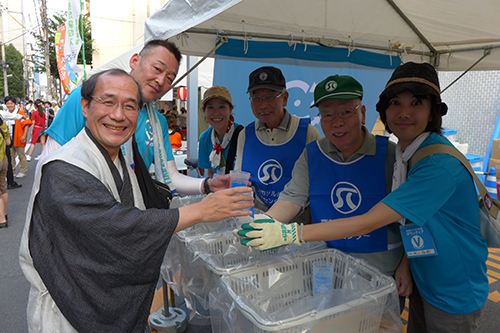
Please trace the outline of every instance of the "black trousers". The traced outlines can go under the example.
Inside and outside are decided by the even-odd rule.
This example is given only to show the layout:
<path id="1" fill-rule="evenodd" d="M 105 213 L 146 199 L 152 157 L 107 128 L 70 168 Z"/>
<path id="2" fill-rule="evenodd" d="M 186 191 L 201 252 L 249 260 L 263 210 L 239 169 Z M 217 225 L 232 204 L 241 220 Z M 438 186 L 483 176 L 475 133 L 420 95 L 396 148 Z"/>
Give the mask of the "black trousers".
<path id="1" fill-rule="evenodd" d="M 8 161 L 7 180 L 7 185 L 13 185 L 14 181 L 13 167 L 12 167 L 10 146 L 7 146 L 6 149 L 6 154 Z"/>

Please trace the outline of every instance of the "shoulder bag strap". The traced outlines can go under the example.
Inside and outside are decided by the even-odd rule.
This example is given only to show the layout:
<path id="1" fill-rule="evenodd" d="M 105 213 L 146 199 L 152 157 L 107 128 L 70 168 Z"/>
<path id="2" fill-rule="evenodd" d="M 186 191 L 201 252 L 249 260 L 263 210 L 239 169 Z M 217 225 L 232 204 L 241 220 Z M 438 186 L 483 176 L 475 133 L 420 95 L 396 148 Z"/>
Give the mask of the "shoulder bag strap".
<path id="1" fill-rule="evenodd" d="M 473 178 L 480 193 L 482 200 L 485 206 L 489 213 L 492 217 L 497 218 L 498 215 L 500 202 L 491 198 L 491 197 L 483 184 L 479 179 L 472 168 L 470 164 L 464 155 L 455 148 L 451 146 L 442 144 L 433 144 L 420 149 L 415 152 L 411 159 L 411 165 L 415 164 L 422 159 L 431 155 L 441 153 L 447 154 L 452 156 L 458 159 L 467 169 Z"/>
<path id="2" fill-rule="evenodd" d="M 224 173 L 229 174 L 232 169 L 233 169 L 234 165 L 235 158 L 237 146 L 237 142 L 238 136 L 241 130 L 243 130 L 244 126 L 242 125 L 238 125 L 234 130 L 233 135 L 232 135 L 229 149 L 228 154 L 228 158 L 226 162 L 226 168 Z"/>

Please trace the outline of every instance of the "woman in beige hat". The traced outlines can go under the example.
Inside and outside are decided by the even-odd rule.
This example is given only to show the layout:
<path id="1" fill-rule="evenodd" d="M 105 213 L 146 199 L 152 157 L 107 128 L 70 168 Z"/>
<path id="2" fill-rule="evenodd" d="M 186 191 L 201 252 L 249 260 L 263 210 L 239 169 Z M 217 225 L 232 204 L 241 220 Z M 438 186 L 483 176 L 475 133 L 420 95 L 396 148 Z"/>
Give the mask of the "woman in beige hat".
<path id="1" fill-rule="evenodd" d="M 244 126 L 235 123 L 232 113 L 233 107 L 231 95 L 225 87 L 215 86 L 208 89 L 204 94 L 202 104 L 202 108 L 205 118 L 211 126 L 200 135 L 199 142 L 198 167 L 206 169 L 208 177 L 219 174 L 227 174 L 233 169 L 236 151 L 236 145 L 239 132 Z"/>

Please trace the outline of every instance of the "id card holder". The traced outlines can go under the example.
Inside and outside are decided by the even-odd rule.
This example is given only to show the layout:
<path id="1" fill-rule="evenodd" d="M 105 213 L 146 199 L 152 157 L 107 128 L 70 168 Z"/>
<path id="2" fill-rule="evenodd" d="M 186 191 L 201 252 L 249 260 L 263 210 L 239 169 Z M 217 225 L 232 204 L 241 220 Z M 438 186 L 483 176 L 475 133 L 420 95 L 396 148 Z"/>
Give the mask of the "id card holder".
<path id="1" fill-rule="evenodd" d="M 420 226 L 413 223 L 410 223 L 405 225 L 401 225 L 400 229 L 405 250 L 408 258 L 417 258 L 437 255 L 437 251 L 431 233 L 426 225 Z"/>

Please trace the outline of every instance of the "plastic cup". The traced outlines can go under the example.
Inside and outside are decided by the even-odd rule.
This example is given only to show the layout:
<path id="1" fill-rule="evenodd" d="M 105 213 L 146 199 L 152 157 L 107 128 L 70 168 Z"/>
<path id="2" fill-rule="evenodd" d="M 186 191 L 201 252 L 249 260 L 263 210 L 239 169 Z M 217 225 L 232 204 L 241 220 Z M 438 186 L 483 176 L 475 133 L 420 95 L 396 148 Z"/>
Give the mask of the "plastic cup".
<path id="1" fill-rule="evenodd" d="M 313 262 L 312 266 L 313 272 L 312 280 L 313 290 L 313 296 L 333 289 L 333 263 L 329 261 L 321 260 Z"/>
<path id="2" fill-rule="evenodd" d="M 250 177 L 251 174 L 249 172 L 241 171 L 237 171 L 231 170 L 230 173 L 230 184 L 232 188 L 235 187 L 240 187 L 247 186 L 247 182 L 249 181 Z M 254 208 L 252 207 L 248 209 L 243 209 L 245 210 L 249 210 L 252 212 L 250 216 L 252 219 L 254 216 Z M 253 190 L 252 192 L 247 194 L 254 196 L 253 195 Z"/>
<path id="3" fill-rule="evenodd" d="M 249 181 L 251 175 L 249 172 L 241 171 L 237 171 L 231 170 L 230 173 L 230 183 L 231 187 L 236 187 L 247 186 L 247 182 Z"/>

